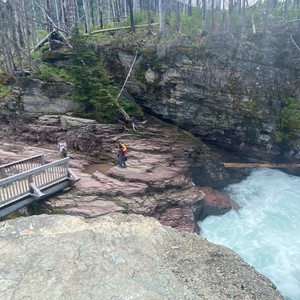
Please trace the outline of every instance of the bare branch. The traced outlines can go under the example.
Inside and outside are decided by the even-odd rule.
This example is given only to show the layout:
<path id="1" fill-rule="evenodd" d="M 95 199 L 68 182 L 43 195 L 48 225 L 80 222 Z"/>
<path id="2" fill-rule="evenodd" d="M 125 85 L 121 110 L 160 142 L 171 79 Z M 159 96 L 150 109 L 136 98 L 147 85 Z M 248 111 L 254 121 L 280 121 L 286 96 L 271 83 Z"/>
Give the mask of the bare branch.
<path id="1" fill-rule="evenodd" d="M 121 95 L 121 93 L 122 93 L 129 78 L 132 71 L 137 58 L 138 52 L 137 50 L 133 61 L 129 71 L 126 78 L 124 83 L 117 97 L 117 102 L 118 100 Z"/>
<path id="2" fill-rule="evenodd" d="M 299 47 L 294 40 L 291 34 L 290 37 L 292 41 L 298 50 L 300 51 L 300 48 Z"/>

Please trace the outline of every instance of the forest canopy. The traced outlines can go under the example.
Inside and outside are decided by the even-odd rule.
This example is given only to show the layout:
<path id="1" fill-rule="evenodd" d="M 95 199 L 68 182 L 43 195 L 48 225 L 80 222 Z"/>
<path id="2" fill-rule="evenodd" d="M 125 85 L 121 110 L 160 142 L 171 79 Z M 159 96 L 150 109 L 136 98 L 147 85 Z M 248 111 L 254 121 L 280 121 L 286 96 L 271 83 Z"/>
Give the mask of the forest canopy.
<path id="1" fill-rule="evenodd" d="M 74 85 L 73 99 L 79 103 L 78 115 L 95 118 L 101 121 L 117 120 L 120 111 L 127 122 L 130 118 L 128 114 L 130 109 L 134 116 L 141 114 L 140 108 L 130 99 L 119 99 L 120 95 L 105 66 L 103 58 L 99 52 L 95 53 L 92 48 L 101 43 L 115 45 L 121 40 L 124 47 L 124 37 L 128 41 L 126 47 L 132 41 L 131 52 L 135 52 L 137 57 L 138 49 L 142 45 L 136 40 L 149 41 L 160 41 L 160 43 L 168 43 L 168 39 L 184 40 L 192 45 L 203 43 L 205 37 L 213 37 L 220 33 L 226 36 L 235 37 L 244 37 L 258 35 L 266 37 L 276 28 L 280 28 L 288 24 L 300 24 L 300 0 L 251 0 L 113 0 L 0 0 L 0 74 L 5 73 L 0 78 L 0 85 L 3 78 L 16 75 L 21 76 L 38 71 L 40 80 L 52 80 L 55 76 L 70 82 Z M 54 67 L 47 63 L 56 60 L 60 56 L 60 60 L 65 60 L 64 66 Z M 0 91 L 0 96 L 5 97 L 9 91 L 2 85 Z M 300 48 L 291 34 L 290 39 L 300 52 Z"/>
<path id="2" fill-rule="evenodd" d="M 90 35 L 114 28 L 129 28 L 133 33 L 141 24 L 145 30 L 145 34 L 151 35 L 156 29 L 158 34 L 165 35 L 170 32 L 187 36 L 192 39 L 208 33 L 224 32 L 236 35 L 241 34 L 247 35 L 259 32 L 267 33 L 269 27 L 276 24 L 299 21 L 300 17 L 300 0 L 286 0 L 282 1 L 274 0 L 259 0 L 255 2 L 246 0 L 5 0 L 0 0 L 0 67 L 3 71 L 11 73 L 22 72 L 26 68 L 30 68 L 32 64 L 32 53 L 43 40 L 47 40 L 52 32 L 57 32 L 62 39 L 67 41 L 76 25 L 86 35 Z M 157 24 L 154 30 L 153 24 Z"/>

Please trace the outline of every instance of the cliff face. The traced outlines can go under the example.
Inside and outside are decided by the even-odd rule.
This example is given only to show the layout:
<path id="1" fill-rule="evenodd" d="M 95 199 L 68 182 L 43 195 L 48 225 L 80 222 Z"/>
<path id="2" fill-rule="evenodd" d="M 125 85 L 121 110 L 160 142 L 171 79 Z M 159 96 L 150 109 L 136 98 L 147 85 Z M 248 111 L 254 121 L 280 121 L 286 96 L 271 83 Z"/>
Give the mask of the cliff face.
<path id="1" fill-rule="evenodd" d="M 299 128 L 290 128 L 290 132 L 283 132 L 282 112 L 285 106 L 284 101 L 291 97 L 300 103 L 300 89 L 298 83 L 300 69 L 299 52 L 295 44 L 300 44 L 300 33 L 297 27 L 288 29 L 277 28 L 277 31 L 265 36 L 257 34 L 250 37 L 235 38 L 227 35 L 204 38 L 193 44 L 177 34 L 175 41 L 160 40 L 151 45 L 141 46 L 140 55 L 127 84 L 124 93 L 134 98 L 147 111 L 175 124 L 199 137 L 203 140 L 244 157 L 264 159 L 270 161 L 294 161 L 300 159 L 300 143 Z M 75 104 L 69 101 L 71 86 L 64 84 L 42 83 L 38 81 L 25 80 L 20 101 L 1 101 L 1 115 L 6 110 L 15 110 L 27 115 L 49 113 L 47 114 L 65 113 L 75 108 Z M 122 85 L 130 68 L 134 56 L 124 46 L 122 50 L 100 48 L 101 54 L 106 53 L 107 62 L 116 84 Z M 300 114 L 299 108 L 294 113 Z M 40 91 L 39 97 L 34 96 Z"/>
<path id="2" fill-rule="evenodd" d="M 200 137 L 204 140 L 228 150 L 236 152 L 241 155 L 269 160 L 281 159 L 283 155 L 288 160 L 299 158 L 299 149 L 298 137 L 293 136 L 293 141 L 287 139 L 283 148 L 276 137 L 281 129 L 280 117 L 284 99 L 291 97 L 299 99 L 299 89 L 297 82 L 299 71 L 299 64 L 295 64 L 299 57 L 299 52 L 289 36 L 293 35 L 294 39 L 300 40 L 299 32 L 292 32 L 275 33 L 272 37 L 255 36 L 238 40 L 226 36 L 208 40 L 203 40 L 196 44 L 192 45 L 187 44 L 185 40 L 178 41 L 172 45 L 158 44 L 144 51 L 128 86 L 129 93 L 143 106 L 150 112 L 174 123 Z M 126 52 L 118 51 L 119 58 L 126 70 L 133 59 Z"/>

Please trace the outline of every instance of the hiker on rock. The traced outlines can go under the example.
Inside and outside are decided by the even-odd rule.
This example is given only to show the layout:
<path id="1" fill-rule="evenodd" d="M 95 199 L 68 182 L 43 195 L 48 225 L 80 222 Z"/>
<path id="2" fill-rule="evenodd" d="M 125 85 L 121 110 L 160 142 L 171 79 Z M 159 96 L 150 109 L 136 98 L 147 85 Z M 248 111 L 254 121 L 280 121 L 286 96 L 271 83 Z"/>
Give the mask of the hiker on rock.
<path id="1" fill-rule="evenodd" d="M 114 147 L 113 151 L 116 155 L 117 156 L 118 166 L 121 167 L 122 165 L 121 161 L 120 152 L 119 144 L 116 144 L 115 149 Z"/>
<path id="2" fill-rule="evenodd" d="M 125 145 L 120 141 L 118 144 L 119 148 L 118 162 L 120 167 L 124 168 L 128 167 L 126 165 L 126 151 L 127 149 Z"/>
<path id="3" fill-rule="evenodd" d="M 61 158 L 63 158 L 67 157 L 67 144 L 65 140 L 63 138 L 58 144 L 59 153 Z"/>

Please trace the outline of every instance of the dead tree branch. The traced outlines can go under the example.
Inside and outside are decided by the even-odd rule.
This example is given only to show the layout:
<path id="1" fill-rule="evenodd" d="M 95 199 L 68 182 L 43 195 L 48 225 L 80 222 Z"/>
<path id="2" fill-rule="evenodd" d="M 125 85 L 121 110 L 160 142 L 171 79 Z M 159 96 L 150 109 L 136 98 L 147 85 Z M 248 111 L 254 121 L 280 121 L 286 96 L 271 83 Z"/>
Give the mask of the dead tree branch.
<path id="1" fill-rule="evenodd" d="M 68 43 L 66 37 L 64 36 L 62 32 L 64 30 L 59 29 L 59 28 L 52 19 L 47 13 L 44 8 L 39 5 L 40 4 L 35 1 L 36 5 L 40 8 L 50 22 L 53 26 L 53 27 L 57 28 L 58 31 L 60 31 L 60 33 L 63 38 L 66 42 L 69 47 L 72 48 L 73 48 L 72 45 Z"/>
<path id="2" fill-rule="evenodd" d="M 298 50 L 300 51 L 300 49 L 296 42 L 294 40 L 291 34 L 290 37 L 292 41 Z"/>
<path id="3" fill-rule="evenodd" d="M 135 132 L 137 131 L 136 128 L 136 126 L 133 119 L 131 118 L 130 117 L 126 112 L 120 105 L 118 101 L 125 87 L 130 76 L 136 61 L 138 55 L 138 51 L 136 51 L 136 53 L 130 68 L 126 78 L 120 91 L 116 99 L 116 102 L 121 112 L 125 118 L 126 121 L 131 121 L 132 123 L 132 127 Z"/>

